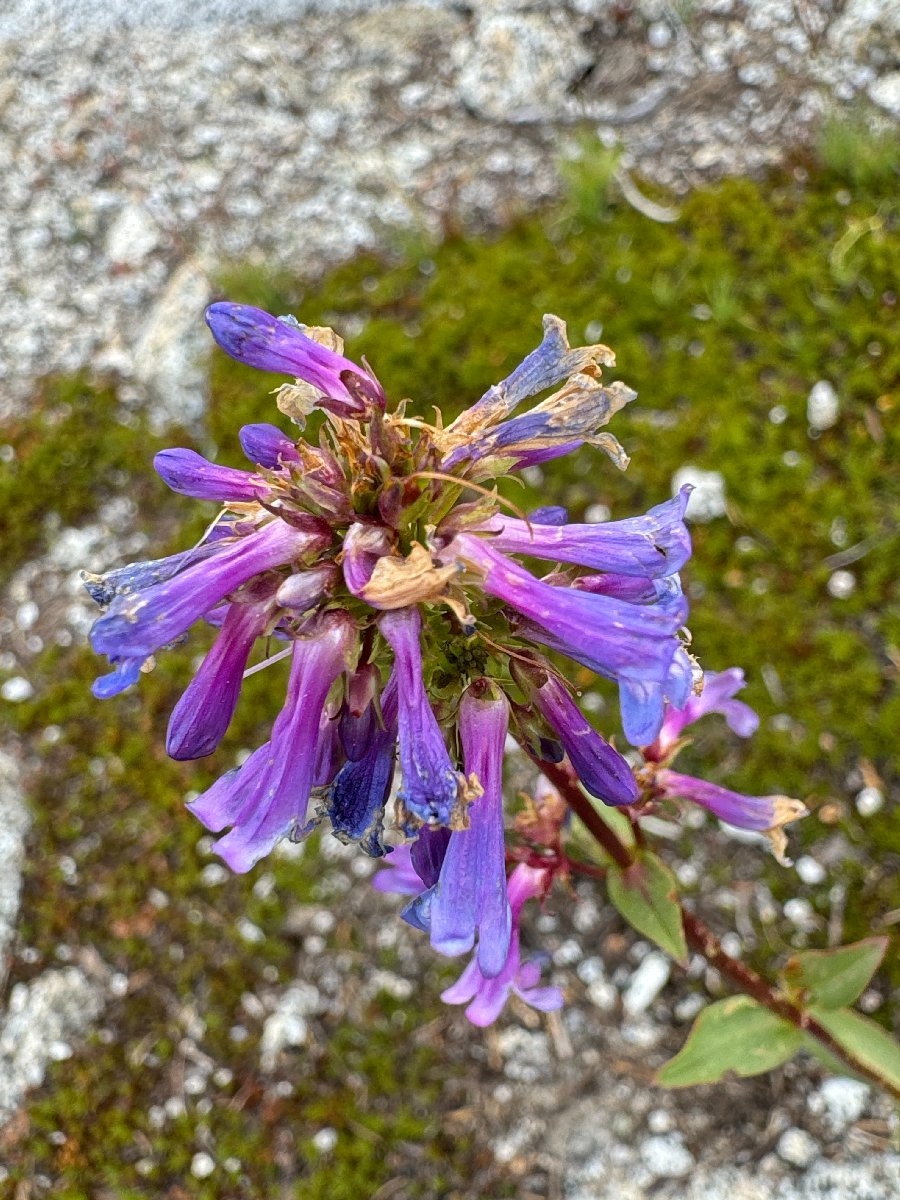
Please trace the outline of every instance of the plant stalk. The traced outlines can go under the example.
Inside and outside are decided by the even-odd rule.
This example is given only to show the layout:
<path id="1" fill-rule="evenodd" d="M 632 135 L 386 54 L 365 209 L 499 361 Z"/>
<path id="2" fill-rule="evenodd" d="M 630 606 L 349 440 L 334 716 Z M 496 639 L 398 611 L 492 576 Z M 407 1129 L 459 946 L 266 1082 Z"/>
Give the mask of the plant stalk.
<path id="1" fill-rule="evenodd" d="M 686 940 L 691 949 L 701 955 L 738 989 L 815 1040 L 854 1074 L 864 1078 L 900 1101 L 900 1089 L 839 1043 L 810 1013 L 781 993 L 750 967 L 727 953 L 716 935 L 701 919 L 680 905 Z M 571 767 L 535 760 L 537 766 L 559 792 L 592 836 L 615 863 L 625 871 L 636 862 L 631 850 L 602 819 L 591 801 L 583 792 Z"/>

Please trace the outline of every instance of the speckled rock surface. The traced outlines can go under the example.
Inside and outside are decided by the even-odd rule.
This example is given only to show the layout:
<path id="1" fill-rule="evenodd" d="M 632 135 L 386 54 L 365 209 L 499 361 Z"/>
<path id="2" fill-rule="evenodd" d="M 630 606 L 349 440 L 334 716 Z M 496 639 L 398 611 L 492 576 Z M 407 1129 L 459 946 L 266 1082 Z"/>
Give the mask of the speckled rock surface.
<path id="1" fill-rule="evenodd" d="M 160 420 L 185 406 L 193 419 L 203 401 L 201 352 L 183 315 L 200 308 L 211 292 L 210 273 L 223 262 L 253 258 L 308 276 L 364 247 L 379 246 L 398 229 L 439 233 L 449 221 L 475 228 L 496 227 L 516 211 L 542 204 L 559 190 L 558 163 L 586 130 L 624 146 L 624 164 L 679 191 L 701 178 L 764 169 L 805 139 L 831 109 L 867 98 L 889 119 L 896 116 L 897 7 L 888 0 L 861 0 L 840 6 L 779 0 L 711 0 L 691 6 L 580 0 L 558 5 L 501 0 L 469 10 L 444 0 L 427 3 L 243 3 L 215 0 L 184 6 L 168 0 L 52 5 L 41 0 L 10 0 L 0 17 L 0 171 L 0 327 L 0 416 L 24 405 L 33 375 L 89 367 L 121 379 L 138 401 L 166 399 Z"/>

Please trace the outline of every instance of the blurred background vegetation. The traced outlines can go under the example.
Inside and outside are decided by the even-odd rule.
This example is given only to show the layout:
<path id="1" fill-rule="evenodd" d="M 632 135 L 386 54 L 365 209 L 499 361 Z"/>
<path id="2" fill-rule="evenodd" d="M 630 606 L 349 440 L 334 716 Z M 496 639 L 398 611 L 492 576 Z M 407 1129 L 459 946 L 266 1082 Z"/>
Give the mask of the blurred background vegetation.
<path id="1" fill-rule="evenodd" d="M 436 404 L 447 418 L 472 402 L 537 344 L 544 311 L 566 319 L 572 344 L 601 340 L 616 350 L 619 374 L 640 396 L 612 425 L 633 462 L 624 475 L 591 450 L 553 464 L 509 496 L 520 507 L 565 503 L 576 520 L 601 503 L 614 518 L 636 514 L 668 497 L 674 472 L 685 464 L 722 473 L 727 514 L 694 527 L 694 556 L 685 573 L 695 651 L 706 668 L 746 667 L 746 699 L 763 718 L 756 738 L 738 746 L 713 723 L 679 763 L 746 792 L 783 792 L 807 798 L 814 814 L 795 829 L 792 852 L 818 858 L 829 872 L 824 884 L 806 884 L 757 853 L 736 868 L 729 847 L 704 862 L 701 893 L 748 870 L 781 902 L 799 896 L 811 906 L 806 936 L 779 924 L 761 934 L 755 956 L 764 967 L 799 942 L 824 947 L 838 896 L 841 939 L 894 930 L 900 919 L 900 812 L 896 807 L 900 652 L 900 382 L 898 140 L 844 124 L 827 127 L 819 151 L 767 181 L 732 180 L 688 196 L 672 223 L 652 221 L 624 200 L 616 153 L 585 141 L 580 158 L 563 165 L 567 200 L 487 241 L 454 234 L 438 246 L 411 237 L 382 257 L 352 261 L 319 281 L 285 278 L 239 263 L 222 268 L 221 294 L 343 332 L 349 358 L 365 355 L 392 397 L 409 396 L 424 415 Z M 8 1145 L 12 1181 L 44 1177 L 57 1197 L 255 1197 L 279 1193 L 307 1197 L 374 1194 L 398 1173 L 412 1180 L 404 1196 L 462 1195 L 484 1167 L 477 1144 L 438 1116 L 465 1099 L 460 1065 L 428 1031 L 439 1014 L 438 990 L 456 972 L 434 963 L 421 990 L 401 1003 L 384 991 L 362 999 L 352 1017 L 321 1018 L 325 1037 L 290 1072 L 292 1087 L 279 1095 L 258 1079 L 258 1027 L 234 1041 L 242 997 L 259 980 L 282 986 L 294 977 L 298 940 L 283 921 L 289 906 L 341 902 L 315 848 L 211 888 L 201 832 L 181 804 L 265 736 L 283 691 L 277 670 L 252 677 L 225 745 L 210 763 L 170 763 L 163 752 L 167 715 L 190 674 L 192 652 L 165 655 L 137 690 L 102 704 L 87 689 L 99 666 L 85 646 L 47 650 L 32 673 L 35 698 L 8 709 L 32 756 L 35 821 L 19 942 L 35 953 L 15 962 L 12 977 L 23 980 L 81 940 L 130 981 L 128 994 L 105 1021 L 113 1031 L 61 1066 L 28 1106 L 29 1134 Z M 132 412 L 125 421 L 114 390 L 80 378 L 45 381 L 27 423 L 6 433 L 17 454 L 0 479 L 6 519 L 4 579 L 41 549 L 47 529 L 86 522 L 112 496 L 129 496 L 154 557 L 190 543 L 212 514 L 166 492 L 149 465 L 161 443 Z M 270 390 L 278 384 L 215 353 L 205 432 L 167 438 L 241 466 L 237 432 L 244 422 L 277 419 Z M 178 1190 L 199 1145 L 196 1111 L 152 1115 L 170 1089 L 186 1005 L 201 1025 L 204 1053 L 228 1065 L 200 1122 L 228 1172 Z M 396 966 L 390 947 L 365 945 L 358 927 L 342 916 L 325 934 L 326 953 L 343 955 L 350 975 Z M 832 428 L 810 429 L 806 399 L 820 379 L 834 386 L 841 408 Z M 323 1155 L 311 1140 L 322 1125 L 338 1130 L 342 1151 Z M 900 984 L 895 952 L 879 985 L 883 997 Z M 896 991 L 873 1015 L 897 1030 Z M 294 1148 L 278 1147 L 285 1128 L 293 1129 Z"/>

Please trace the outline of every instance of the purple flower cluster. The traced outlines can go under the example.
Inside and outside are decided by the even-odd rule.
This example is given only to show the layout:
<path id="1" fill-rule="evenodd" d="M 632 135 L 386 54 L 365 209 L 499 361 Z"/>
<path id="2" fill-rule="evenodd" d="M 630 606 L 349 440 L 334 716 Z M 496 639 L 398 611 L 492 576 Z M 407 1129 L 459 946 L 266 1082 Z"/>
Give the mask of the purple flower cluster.
<path id="1" fill-rule="evenodd" d="M 404 915 L 447 956 L 475 952 L 471 965 L 444 998 L 463 1003 L 475 1023 L 491 1022 L 511 990 L 541 1009 L 558 1007 L 559 992 L 537 987 L 537 966 L 520 961 L 518 922 L 524 900 L 545 892 L 550 876 L 541 867 L 519 863 L 508 877 L 502 779 L 505 742 L 510 731 L 538 761 L 569 759 L 587 791 L 608 805 L 632 804 L 640 794 L 630 765 L 583 715 L 557 655 L 581 664 L 618 684 L 625 735 L 646 748 L 657 794 L 688 794 L 686 784 L 665 765 L 667 748 L 698 709 L 691 696 L 692 666 L 680 636 L 688 612 L 677 574 L 691 553 L 684 515 L 689 489 L 638 517 L 601 524 L 569 523 L 564 509 L 544 509 L 525 519 L 509 516 L 484 481 L 587 445 L 600 448 L 622 467 L 627 461 L 616 440 L 600 429 L 635 393 L 600 376 L 614 356 L 602 345 L 570 349 L 562 321 L 545 317 L 543 342 L 510 375 L 446 428 L 389 409 L 381 386 L 368 369 L 345 358 L 338 337 L 246 306 L 219 302 L 206 316 L 218 345 L 241 362 L 294 377 L 279 391 L 278 407 L 300 423 L 317 408 L 325 415 L 318 443 L 292 439 L 274 424 L 247 425 L 239 435 L 250 469 L 220 467 L 189 449 L 169 449 L 156 456 L 156 470 L 173 491 L 220 505 L 221 512 L 199 545 L 183 553 L 85 579 L 104 611 L 91 630 L 91 645 L 111 661 L 94 694 L 108 698 L 127 688 L 200 620 L 217 630 L 212 646 L 171 715 L 166 749 L 176 759 L 211 755 L 228 729 L 255 646 L 273 641 L 289 664 L 285 703 L 268 740 L 189 805 L 196 818 L 220 836 L 215 849 L 235 871 L 246 872 L 282 838 L 300 839 L 325 820 L 337 836 L 378 857 L 388 852 L 385 830 L 409 840 L 389 855 L 398 889 L 412 895 Z M 521 557 L 551 564 L 543 576 L 522 565 Z M 741 705 L 726 699 L 732 720 L 746 727 Z M 558 389 L 518 416 L 520 404 L 553 388 Z M 696 780 L 693 798 L 716 807 Z M 401 779 L 391 802 L 395 765 Z"/>

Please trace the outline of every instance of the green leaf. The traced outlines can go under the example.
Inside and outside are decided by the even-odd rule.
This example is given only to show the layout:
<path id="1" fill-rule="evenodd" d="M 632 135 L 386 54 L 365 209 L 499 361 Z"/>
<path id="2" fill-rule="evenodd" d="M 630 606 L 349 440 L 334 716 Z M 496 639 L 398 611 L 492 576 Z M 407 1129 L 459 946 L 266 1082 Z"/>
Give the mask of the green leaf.
<path id="1" fill-rule="evenodd" d="M 825 1009 L 837 1009 L 851 1004 L 862 994 L 881 962 L 889 944 L 887 937 L 871 937 L 853 944 L 824 951 L 808 951 L 796 954 L 789 959 L 782 973 L 782 977 L 789 992 L 796 994 L 806 993 L 806 1000 Z"/>
<path id="2" fill-rule="evenodd" d="M 769 1071 L 792 1057 L 803 1044 L 803 1036 L 800 1030 L 747 996 L 736 996 L 717 1002 L 700 1013 L 682 1050 L 659 1070 L 655 1081 L 665 1087 L 679 1087 L 718 1082 L 729 1072 L 745 1077 Z"/>
<path id="3" fill-rule="evenodd" d="M 824 1027 L 839 1044 L 854 1055 L 862 1064 L 896 1088 L 900 1088 L 900 1044 L 874 1021 L 854 1011 L 845 1008 L 834 1010 L 814 1007 L 809 1009 L 809 1014 Z"/>
<path id="4" fill-rule="evenodd" d="M 607 869 L 607 886 L 610 900 L 624 918 L 640 933 L 649 938 L 682 965 L 687 962 L 687 951 L 676 877 L 655 854 L 643 851 L 630 868 L 624 869 L 614 864 Z"/>

